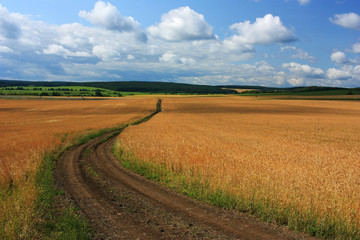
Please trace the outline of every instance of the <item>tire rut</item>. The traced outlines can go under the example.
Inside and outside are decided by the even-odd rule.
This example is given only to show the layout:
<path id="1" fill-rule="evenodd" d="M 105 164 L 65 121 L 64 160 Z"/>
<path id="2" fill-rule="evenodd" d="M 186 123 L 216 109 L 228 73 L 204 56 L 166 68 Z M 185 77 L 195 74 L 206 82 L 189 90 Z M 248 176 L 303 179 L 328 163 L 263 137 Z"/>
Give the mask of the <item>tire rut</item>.
<path id="1" fill-rule="evenodd" d="M 117 136 L 113 131 L 103 135 L 79 146 L 75 147 L 64 152 L 57 163 L 55 174 L 59 187 L 64 190 L 66 197 L 71 200 L 88 220 L 96 233 L 93 239 L 245 239 L 303 239 L 307 237 L 289 231 L 284 227 L 262 222 L 246 214 L 233 211 L 228 211 L 195 201 L 182 195 L 173 192 L 163 186 L 148 180 L 124 168 L 111 152 Z M 161 110 L 161 100 L 159 100 L 156 111 L 142 120 L 147 121 Z M 141 124 L 141 120 L 134 124 Z"/>

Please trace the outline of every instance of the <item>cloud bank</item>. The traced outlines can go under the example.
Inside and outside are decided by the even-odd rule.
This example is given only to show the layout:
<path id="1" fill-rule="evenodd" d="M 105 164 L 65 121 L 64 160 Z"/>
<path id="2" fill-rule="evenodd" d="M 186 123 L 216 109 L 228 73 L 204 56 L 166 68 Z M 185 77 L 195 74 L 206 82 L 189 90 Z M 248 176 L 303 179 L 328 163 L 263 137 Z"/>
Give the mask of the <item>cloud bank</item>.
<path id="1" fill-rule="evenodd" d="M 305 50 L 294 46 L 298 40 L 294 29 L 287 27 L 280 17 L 269 14 L 250 20 L 244 19 L 229 26 L 229 35 L 221 40 L 203 15 L 186 6 L 173 9 L 162 15 L 160 22 L 150 25 L 147 29 L 143 29 L 140 23 L 130 16 L 123 16 L 115 6 L 107 2 L 97 1 L 92 9 L 79 11 L 79 16 L 93 24 L 88 26 L 78 23 L 54 25 L 34 20 L 30 17 L 12 12 L 0 4 L 0 78 L 7 79 L 83 81 L 130 80 L 167 81 L 203 84 L 225 84 L 283 86 L 316 85 L 353 85 L 360 81 L 360 64 L 345 53 L 347 51 L 335 50 L 328 56 L 334 64 L 333 68 L 325 69 L 311 66 L 317 60 Z M 279 53 L 289 53 L 290 60 L 276 64 L 254 60 L 259 47 L 277 49 Z M 359 43 L 354 43 L 349 51 L 355 54 L 360 52 Z M 343 21 L 346 26 L 356 26 L 350 21 Z M 306 4 L 310 1 L 301 1 L 301 4 Z M 334 22 L 344 17 L 338 16 Z"/>

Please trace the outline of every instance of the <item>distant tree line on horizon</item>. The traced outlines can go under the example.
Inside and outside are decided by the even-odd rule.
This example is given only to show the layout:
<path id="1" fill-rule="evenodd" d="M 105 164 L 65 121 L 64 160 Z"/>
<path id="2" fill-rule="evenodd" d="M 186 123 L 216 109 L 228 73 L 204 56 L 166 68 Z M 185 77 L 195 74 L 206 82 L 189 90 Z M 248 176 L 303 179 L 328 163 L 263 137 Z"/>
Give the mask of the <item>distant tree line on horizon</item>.
<path id="1" fill-rule="evenodd" d="M 24 81 L 0 80 L 0 87 L 28 86 L 39 87 L 61 87 L 80 86 L 89 87 L 102 88 L 115 91 L 132 92 L 160 93 L 177 94 L 235 94 L 236 91 L 228 89 L 223 89 L 219 86 L 199 85 L 165 82 L 141 82 L 133 81 L 111 82 L 62 82 Z"/>
<path id="2" fill-rule="evenodd" d="M 154 93 L 177 94 L 246 94 L 279 93 L 291 93 L 295 94 L 297 93 L 314 92 L 337 91 L 347 91 L 346 94 L 357 94 L 360 90 L 360 88 L 349 88 L 331 87 L 309 86 L 282 88 L 242 85 L 220 85 L 216 86 L 188 84 L 183 83 L 161 82 L 131 81 L 101 82 L 65 82 L 59 81 L 55 82 L 39 81 L 29 81 L 7 80 L 0 80 L 0 87 L 4 88 L 9 87 L 18 87 L 18 91 L 23 87 L 34 87 L 38 90 L 42 87 L 51 87 L 53 91 L 71 91 L 72 89 L 68 89 L 63 87 L 89 87 L 100 88 L 120 92 L 133 92 Z M 232 89 L 248 89 L 250 90 L 239 93 Z M 81 90 L 86 91 L 86 88 Z"/>

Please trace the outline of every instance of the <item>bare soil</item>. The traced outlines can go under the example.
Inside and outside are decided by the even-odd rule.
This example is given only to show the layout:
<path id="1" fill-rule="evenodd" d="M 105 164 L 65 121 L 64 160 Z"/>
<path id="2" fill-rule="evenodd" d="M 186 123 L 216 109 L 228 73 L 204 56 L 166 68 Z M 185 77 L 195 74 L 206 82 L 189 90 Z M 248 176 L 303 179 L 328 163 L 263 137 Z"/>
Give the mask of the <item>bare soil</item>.
<path id="1" fill-rule="evenodd" d="M 113 133 L 109 133 L 78 146 L 64 152 L 58 162 L 55 173 L 58 187 L 65 191 L 64 202 L 74 204 L 87 219 L 95 231 L 93 239 L 247 239 L 266 239 L 270 240 L 287 239 L 314 239 L 289 231 L 285 227 L 263 222 L 245 213 L 225 210 L 195 201 L 185 196 L 173 192 L 166 187 L 148 180 L 122 167 L 119 162 L 112 153 L 112 149 L 116 136 L 109 137 Z"/>

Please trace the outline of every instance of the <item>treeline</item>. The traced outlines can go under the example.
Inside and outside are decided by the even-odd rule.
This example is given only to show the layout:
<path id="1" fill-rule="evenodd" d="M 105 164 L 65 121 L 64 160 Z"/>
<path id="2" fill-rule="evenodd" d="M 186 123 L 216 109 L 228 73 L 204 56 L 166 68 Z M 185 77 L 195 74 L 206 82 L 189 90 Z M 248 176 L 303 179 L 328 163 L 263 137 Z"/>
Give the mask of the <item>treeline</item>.
<path id="1" fill-rule="evenodd" d="M 261 92 L 261 91 L 265 92 L 282 91 L 301 92 L 324 91 L 345 89 L 347 88 L 333 87 L 311 86 L 294 87 L 286 88 L 267 87 L 261 86 L 237 85 L 221 85 L 220 87 L 224 88 L 237 89 L 245 89 L 254 90 Z"/>
<path id="2" fill-rule="evenodd" d="M 100 88 L 120 92 L 133 92 L 154 93 L 177 94 L 238 94 L 234 89 L 249 89 L 248 91 L 244 91 L 239 94 L 259 94 L 263 93 L 284 94 L 292 94 L 312 92 L 320 92 L 318 93 L 329 91 L 338 91 L 343 94 L 358 94 L 360 88 L 346 88 L 330 87 L 310 86 L 302 87 L 280 88 L 258 86 L 238 85 L 224 85 L 216 86 L 202 85 L 186 84 L 182 83 L 160 82 L 130 81 L 104 82 L 64 82 L 26 81 L 4 80 L 0 80 L 0 87 L 4 88 L 7 87 L 19 87 L 19 91 L 21 87 L 32 87 L 39 88 L 43 87 L 54 88 L 50 90 L 60 91 L 58 90 L 66 91 L 72 89 L 69 87 L 89 87 Z M 58 88 L 62 86 L 62 90 Z M 71 89 L 66 89 L 67 86 Z M 81 90 L 85 91 L 87 90 L 83 89 Z"/>
<path id="3" fill-rule="evenodd" d="M 86 86 L 109 89 L 115 91 L 138 92 L 166 93 L 200 94 L 231 94 L 236 93 L 236 91 L 223 89 L 221 87 L 204 85 L 198 85 L 178 83 L 162 82 L 89 82 Z"/>
<path id="4" fill-rule="evenodd" d="M 71 88 L 48 88 L 45 90 L 50 91 L 77 91 Z M 22 86 L 12 87 L 6 86 L 8 87 L 2 87 L 3 90 L 30 90 L 25 88 Z M 37 91 L 41 91 L 44 89 L 41 87 L 34 87 L 32 88 L 30 89 L 32 90 Z M 87 89 L 79 89 L 79 91 L 90 91 Z M 25 87 L 27 87 L 26 85 Z"/>
<path id="5" fill-rule="evenodd" d="M 0 87 L 28 86 L 39 87 L 57 87 L 61 86 L 64 87 L 79 86 L 101 88 L 115 91 L 130 92 L 160 93 L 175 94 L 233 94 L 237 92 L 229 89 L 223 89 L 218 86 L 198 85 L 178 83 L 162 82 L 152 82 L 132 81 L 110 82 L 59 82 L 27 81 L 20 81 L 0 80 Z"/>
<path id="6" fill-rule="evenodd" d="M 294 94 L 299 93 L 316 92 L 335 91 L 339 90 L 344 91 L 348 91 L 349 93 L 353 91 L 359 91 L 360 89 L 360 88 L 349 88 L 331 87 L 311 86 L 301 87 L 279 88 L 270 87 L 256 86 L 231 85 L 222 85 L 224 86 L 219 86 L 224 88 L 239 89 L 249 89 L 248 91 L 244 91 L 240 94 L 247 94 L 249 93 L 254 94 L 259 93 L 257 94 L 266 93 L 285 93 L 283 94 L 292 93 Z"/>

